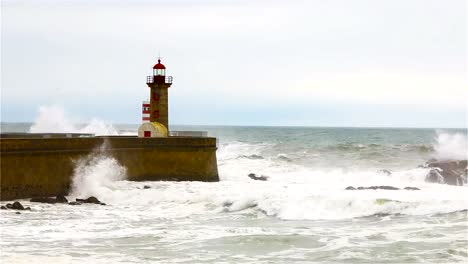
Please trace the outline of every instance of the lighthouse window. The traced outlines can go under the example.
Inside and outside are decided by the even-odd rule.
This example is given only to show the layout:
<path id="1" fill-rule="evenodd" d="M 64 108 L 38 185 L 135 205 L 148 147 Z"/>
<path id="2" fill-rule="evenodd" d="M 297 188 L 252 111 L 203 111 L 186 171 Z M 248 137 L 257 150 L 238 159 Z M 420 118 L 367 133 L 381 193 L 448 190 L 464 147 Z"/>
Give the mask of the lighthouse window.
<path id="1" fill-rule="evenodd" d="M 155 69 L 154 71 L 154 75 L 157 76 L 164 76 L 165 74 L 165 69 Z"/>

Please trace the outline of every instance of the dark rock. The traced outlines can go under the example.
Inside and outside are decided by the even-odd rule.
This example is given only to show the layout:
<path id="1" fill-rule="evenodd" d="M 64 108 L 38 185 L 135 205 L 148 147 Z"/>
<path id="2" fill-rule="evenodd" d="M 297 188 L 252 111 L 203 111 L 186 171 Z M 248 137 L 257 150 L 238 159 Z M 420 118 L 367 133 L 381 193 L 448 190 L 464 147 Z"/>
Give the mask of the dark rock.
<path id="1" fill-rule="evenodd" d="M 379 217 L 384 217 L 391 216 L 391 214 L 389 213 L 377 213 L 370 216 Z"/>
<path id="2" fill-rule="evenodd" d="M 57 199 L 56 198 L 48 197 L 36 197 L 38 198 L 34 198 L 30 199 L 30 202 L 47 203 L 51 204 L 55 204 L 57 201 Z"/>
<path id="3" fill-rule="evenodd" d="M 388 190 L 399 190 L 399 188 L 391 186 L 377 186 L 377 189 Z"/>
<path id="4" fill-rule="evenodd" d="M 101 203 L 96 197 L 92 196 L 86 199 L 84 199 L 76 198 L 77 203 L 78 202 L 85 203 L 102 204 Z"/>
<path id="5" fill-rule="evenodd" d="M 349 187 L 345 188 L 345 190 L 355 190 L 357 189 L 352 186 L 347 186 Z"/>
<path id="6" fill-rule="evenodd" d="M 467 166 L 468 164 L 467 160 L 457 160 L 437 161 L 431 160 L 426 163 L 425 167 L 432 168 L 429 172 L 426 177 L 426 181 L 431 182 L 441 183 L 445 183 L 451 185 L 456 185 L 460 186 L 466 184 L 468 179 L 468 171 Z"/>
<path id="7" fill-rule="evenodd" d="M 56 198 L 56 202 L 59 203 L 68 203 L 68 201 L 64 195 L 57 195 Z"/>
<path id="8" fill-rule="evenodd" d="M 379 172 L 388 176 L 389 176 L 393 173 L 391 171 L 386 169 L 381 169 L 383 170 L 379 170 Z"/>
<path id="9" fill-rule="evenodd" d="M 81 205 L 82 203 L 76 201 L 72 201 L 72 202 L 67 203 L 70 205 Z"/>
<path id="10" fill-rule="evenodd" d="M 143 189 L 150 189 L 151 187 L 152 186 L 144 185 Z"/>
<path id="11" fill-rule="evenodd" d="M 27 210 L 31 211 L 31 208 L 29 207 L 27 207 L 23 210 Z"/>
<path id="12" fill-rule="evenodd" d="M 233 202 L 229 201 L 225 201 L 223 204 L 223 207 L 228 207 L 232 206 Z"/>
<path id="13" fill-rule="evenodd" d="M 105 206 L 107 204 L 105 203 L 101 203 L 99 204 Z"/>
<path id="14" fill-rule="evenodd" d="M 12 204 L 11 209 L 18 210 L 25 210 L 25 207 L 24 209 L 23 205 L 19 202 L 16 201 Z"/>
<path id="15" fill-rule="evenodd" d="M 99 204 L 101 203 L 96 197 L 92 196 L 86 199 L 87 204 L 88 203 L 92 203 Z"/>
<path id="16" fill-rule="evenodd" d="M 253 173 L 249 173 L 251 174 L 248 174 L 248 177 L 254 180 L 267 181 L 268 179 L 268 177 L 266 176 L 257 176 L 257 175 Z"/>
<path id="17" fill-rule="evenodd" d="M 356 189 L 358 190 L 363 190 L 367 188 L 361 186 Z"/>
<path id="18" fill-rule="evenodd" d="M 439 183 L 444 183 L 444 178 L 440 173 L 440 169 L 436 168 L 437 169 L 431 169 L 427 175 L 426 174 L 425 180 L 426 182 Z"/>
<path id="19" fill-rule="evenodd" d="M 7 210 L 7 207 L 5 206 L 1 206 L 0 209 L 3 210 Z"/>
<path id="20" fill-rule="evenodd" d="M 16 212 L 15 214 L 22 214 L 20 212 Z"/>
<path id="21" fill-rule="evenodd" d="M 11 209 L 12 209 L 12 204 L 11 203 L 7 203 L 6 206 L 6 208 Z"/>
<path id="22" fill-rule="evenodd" d="M 421 190 L 419 188 L 415 187 L 405 187 L 404 190 Z"/>

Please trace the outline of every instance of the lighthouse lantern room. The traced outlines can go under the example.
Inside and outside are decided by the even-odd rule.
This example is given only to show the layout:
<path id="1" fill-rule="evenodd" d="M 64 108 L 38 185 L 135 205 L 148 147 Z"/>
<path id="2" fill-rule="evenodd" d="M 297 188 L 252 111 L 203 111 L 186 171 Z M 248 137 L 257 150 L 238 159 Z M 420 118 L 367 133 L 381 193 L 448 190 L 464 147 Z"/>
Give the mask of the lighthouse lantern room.
<path id="1" fill-rule="evenodd" d="M 172 84 L 172 76 L 166 76 L 166 67 L 161 63 L 161 59 L 159 58 L 157 63 L 153 67 L 153 76 L 147 76 L 146 84 L 150 89 L 150 102 L 144 101 L 142 106 L 143 116 L 143 123 L 140 127 L 138 133 L 139 137 L 165 137 L 168 135 L 169 127 L 168 112 L 169 108 L 168 101 L 168 89 Z"/>
<path id="2" fill-rule="evenodd" d="M 162 60 L 158 59 L 158 63 L 154 65 L 153 70 L 153 76 L 165 76 L 165 71 L 166 69 L 164 65 L 160 63 L 162 62 L 160 61 Z"/>

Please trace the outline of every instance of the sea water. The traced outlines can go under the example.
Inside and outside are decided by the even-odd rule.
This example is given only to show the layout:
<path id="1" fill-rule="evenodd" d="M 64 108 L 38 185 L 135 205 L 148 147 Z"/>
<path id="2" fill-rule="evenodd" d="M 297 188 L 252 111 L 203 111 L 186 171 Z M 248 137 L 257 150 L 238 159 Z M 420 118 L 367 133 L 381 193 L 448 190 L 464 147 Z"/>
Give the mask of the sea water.
<path id="1" fill-rule="evenodd" d="M 25 206 L 31 206 L 32 211 L 23 211 L 18 215 L 9 210 L 1 210 L 1 237 L 0 242 L 2 263 L 141 263 L 150 262 L 173 263 L 462 263 L 468 262 L 467 186 L 454 186 L 425 182 L 428 169 L 420 166 L 430 159 L 467 159 L 467 132 L 463 129 L 338 128 L 290 127 L 253 127 L 173 126 L 172 130 L 202 130 L 219 139 L 217 153 L 220 182 L 131 182 L 126 180 L 126 169 L 111 156 L 103 151 L 76 165 L 72 191 L 68 198 L 95 196 L 108 205 L 82 205 L 78 206 L 39 204 L 21 200 Z M 81 126 L 66 124 L 68 130 L 92 132 L 99 134 L 136 134 L 137 125 L 115 126 L 94 121 Z M 3 124 L 1 132 L 20 131 L 53 132 L 34 124 Z M 348 186 L 367 186 L 387 185 L 403 188 L 409 186 L 422 189 L 417 191 L 399 190 L 344 190 Z M 268 181 L 257 181 L 248 177 L 249 172 L 268 177 Z M 61 132 L 65 127 L 55 127 L 55 132 Z"/>

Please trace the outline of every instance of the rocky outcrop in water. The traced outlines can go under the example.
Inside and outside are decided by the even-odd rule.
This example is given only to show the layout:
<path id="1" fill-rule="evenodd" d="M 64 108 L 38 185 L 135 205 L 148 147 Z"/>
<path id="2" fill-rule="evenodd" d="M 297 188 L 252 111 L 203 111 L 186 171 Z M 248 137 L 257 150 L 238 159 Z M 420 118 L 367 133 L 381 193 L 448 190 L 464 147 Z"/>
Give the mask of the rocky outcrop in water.
<path id="1" fill-rule="evenodd" d="M 64 195 L 58 195 L 54 198 L 55 197 L 38 197 L 30 199 L 30 202 L 45 203 L 51 204 L 60 203 L 68 203 L 68 201 Z"/>
<path id="2" fill-rule="evenodd" d="M 379 170 L 378 172 L 385 175 L 389 176 L 393 173 L 389 170 L 387 169 L 381 169 L 383 170 Z"/>
<path id="3" fill-rule="evenodd" d="M 267 181 L 268 179 L 268 177 L 263 175 L 259 176 L 254 173 L 250 173 L 249 175 L 248 173 L 248 177 L 254 180 Z"/>
<path id="4" fill-rule="evenodd" d="M 427 175 L 425 180 L 428 182 L 441 183 L 460 186 L 467 183 L 468 172 L 467 165 L 467 160 L 455 160 L 439 161 L 431 160 L 426 163 L 423 167 L 427 168 L 431 168 Z"/>
<path id="5" fill-rule="evenodd" d="M 421 190 L 419 188 L 415 187 L 405 187 L 404 190 Z"/>
<path id="6" fill-rule="evenodd" d="M 107 204 L 103 203 L 96 198 L 97 197 L 92 196 L 86 199 L 84 199 L 76 198 L 76 202 L 79 203 L 87 203 L 96 204 L 105 205 Z"/>
<path id="7" fill-rule="evenodd" d="M 74 201 L 69 202 L 65 196 L 63 195 L 59 195 L 54 198 L 55 197 L 39 197 L 33 198 L 29 201 L 32 202 L 41 203 L 54 204 L 59 203 L 73 205 L 80 205 L 85 203 L 94 204 L 106 205 L 106 204 L 99 201 L 96 197 L 92 196 L 86 199 L 82 199 L 78 198 Z"/>
<path id="8" fill-rule="evenodd" d="M 77 198 L 76 201 L 68 202 L 68 201 L 65 196 L 61 195 L 56 196 L 58 197 L 41 197 L 33 198 L 29 201 L 32 202 L 41 203 L 54 204 L 59 203 L 73 205 L 80 205 L 86 203 L 93 204 L 106 205 L 106 204 L 99 201 L 96 197 L 92 196 L 86 199 L 81 199 Z M 19 202 L 15 201 L 15 202 L 0 206 L 0 210 L 9 210 L 7 209 L 16 210 L 31 210 L 31 208 L 29 207 L 25 207 Z"/>
<path id="9" fill-rule="evenodd" d="M 9 203 L 8 202 L 5 206 L 1 206 L 1 209 L 4 210 L 8 209 L 17 210 L 31 210 L 31 208 L 29 207 L 25 207 L 19 202 L 15 201 L 13 204 Z"/>

